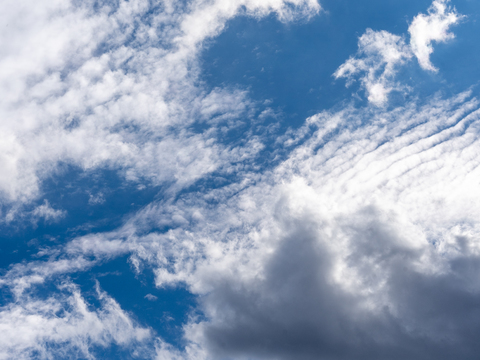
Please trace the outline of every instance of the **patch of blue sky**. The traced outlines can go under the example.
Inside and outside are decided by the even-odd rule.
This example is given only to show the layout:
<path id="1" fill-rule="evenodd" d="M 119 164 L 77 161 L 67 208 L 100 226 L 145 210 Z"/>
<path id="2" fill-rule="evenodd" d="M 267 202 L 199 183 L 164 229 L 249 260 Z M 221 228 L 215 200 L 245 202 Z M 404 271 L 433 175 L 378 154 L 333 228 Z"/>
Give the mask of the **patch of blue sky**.
<path id="1" fill-rule="evenodd" d="M 127 218 L 161 194 L 161 187 L 141 186 L 137 183 L 126 182 L 113 170 L 102 170 L 86 173 L 75 167 L 65 166 L 61 172 L 43 182 L 42 198 L 28 206 L 30 212 L 46 199 L 52 208 L 66 210 L 65 216 L 55 221 L 44 219 L 27 218 L 1 225 L 1 238 L 0 265 L 3 275 L 12 265 L 24 262 L 46 260 L 49 255 L 38 257 L 38 251 L 58 247 L 79 236 L 94 232 L 106 232 L 116 229 L 124 223 Z M 186 316 L 192 313 L 196 298 L 182 287 L 156 289 L 153 274 L 149 268 L 138 274 L 134 272 L 127 256 L 115 259 L 78 273 L 51 279 L 33 290 L 36 298 L 46 298 L 58 291 L 57 287 L 67 278 L 73 280 L 80 288 L 87 302 L 95 308 L 99 306 L 95 289 L 95 280 L 110 295 L 143 326 L 149 327 L 168 342 L 181 347 L 182 332 L 180 327 L 186 320 Z M 111 348 L 96 347 L 95 352 L 105 358 L 129 358 L 129 352 L 121 347 L 115 346 Z M 13 301 L 9 289 L 3 288 L 0 295 L 0 305 L 5 305 Z M 150 229 L 165 232 L 168 228 Z"/>
<path id="2" fill-rule="evenodd" d="M 160 288 L 155 287 L 154 273 L 148 268 L 137 274 L 133 269 L 126 255 L 101 264 L 91 271 L 77 274 L 71 277 L 79 285 L 87 301 L 99 307 L 97 296 L 94 290 L 97 280 L 101 289 L 105 291 L 117 301 L 122 309 L 128 312 L 137 323 L 144 327 L 150 328 L 165 341 L 181 349 L 185 346 L 182 327 L 187 321 L 189 316 L 201 316 L 196 307 L 196 297 L 187 291 L 183 286 Z"/>
<path id="3" fill-rule="evenodd" d="M 455 94 L 466 90 L 471 86 L 477 94 L 480 75 L 480 69 L 475 59 L 480 59 L 480 43 L 477 38 L 476 34 L 480 33 L 480 2 L 469 0 L 455 1 L 451 3 L 457 9 L 458 13 L 465 15 L 465 18 L 460 21 L 460 23 L 452 28 L 455 35 L 454 39 L 445 43 L 434 44 L 435 51 L 431 56 L 431 60 L 440 71 L 436 74 L 430 74 L 442 88 L 448 97 L 449 94 Z"/>
<path id="4" fill-rule="evenodd" d="M 317 113 L 344 105 L 346 101 L 352 101 L 358 106 L 366 106 L 366 101 L 357 84 L 345 89 L 345 80 L 334 80 L 332 75 L 343 62 L 356 52 L 358 38 L 369 28 L 378 31 L 384 30 L 408 39 L 408 27 L 414 17 L 429 7 L 430 1 L 344 1 L 322 1 L 324 12 L 308 21 L 283 24 L 273 16 L 259 20 L 249 17 L 239 16 L 230 21 L 226 30 L 211 42 L 202 55 L 203 79 L 209 88 L 224 86 L 238 87 L 248 90 L 251 97 L 258 102 L 266 102 L 274 111 L 283 128 L 302 126 L 307 117 Z M 391 109 L 412 97 L 424 99 L 441 90 L 448 96 L 464 91 L 477 83 L 479 69 L 474 60 L 480 53 L 480 44 L 470 35 L 480 31 L 477 19 L 480 9 L 479 3 L 472 1 L 458 1 L 453 4 L 460 14 L 466 14 L 467 18 L 454 28 L 456 38 L 445 43 L 434 44 L 435 51 L 430 59 L 442 70 L 435 74 L 421 69 L 415 59 L 399 69 L 398 80 L 413 89 L 406 94 L 392 93 L 390 105 Z"/>
<path id="5" fill-rule="evenodd" d="M 114 170 L 101 169 L 97 171 L 85 172 L 78 168 L 65 165 L 62 170 L 42 183 L 42 197 L 28 205 L 23 210 L 26 215 L 8 222 L 0 224 L 2 247 L 0 265 L 3 269 L 14 263 L 31 260 L 41 248 L 61 245 L 78 236 L 93 232 L 102 232 L 114 230 L 124 223 L 127 217 L 151 201 L 159 191 L 160 187 L 150 186 L 142 186 L 138 183 L 127 182 Z M 62 209 L 66 214 L 58 219 L 50 219 L 42 217 L 35 217 L 32 213 L 36 207 L 41 206 L 46 200 L 53 209 Z"/>

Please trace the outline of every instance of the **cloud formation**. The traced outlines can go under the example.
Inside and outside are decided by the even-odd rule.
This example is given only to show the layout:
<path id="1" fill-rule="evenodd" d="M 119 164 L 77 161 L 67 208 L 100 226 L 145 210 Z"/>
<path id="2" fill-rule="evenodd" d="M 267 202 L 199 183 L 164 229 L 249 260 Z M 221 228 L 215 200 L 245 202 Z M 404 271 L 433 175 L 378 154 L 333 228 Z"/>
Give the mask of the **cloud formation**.
<path id="1" fill-rule="evenodd" d="M 0 54 L 0 117 L 5 120 L 0 124 L 0 166 L 5 170 L 0 173 L 0 192 L 3 203 L 28 203 L 41 195 L 40 187 L 42 180 L 59 172 L 59 164 L 68 164 L 84 171 L 106 168 L 114 169 L 128 181 L 157 185 L 168 183 L 176 190 L 190 184 L 205 174 L 231 162 L 242 151 L 222 144 L 217 140 L 220 122 L 233 121 L 241 116 L 248 117 L 247 110 L 253 106 L 243 92 L 232 89 L 215 89 L 209 94 L 197 83 L 198 69 L 197 59 L 205 40 L 218 34 L 229 19 L 243 12 L 260 18 L 272 12 L 285 22 L 298 16 L 311 16 L 321 9 L 315 0 L 212 1 L 193 1 L 185 5 L 168 2 L 128 1 L 72 2 L 30 1 L 4 1 L 0 10 L 9 25 L 1 29 L 0 38 L 4 45 Z M 195 131 L 193 124 L 202 124 L 207 128 L 204 132 Z M 215 99 L 216 112 L 212 112 L 210 99 Z"/>
<path id="2" fill-rule="evenodd" d="M 478 332 L 478 283 L 474 274 L 479 262 L 477 211 L 475 204 L 479 195 L 472 183 L 477 176 L 479 162 L 473 155 L 478 147 L 479 102 L 464 94 L 455 99 L 435 100 L 421 108 L 412 103 L 406 108 L 387 112 L 370 109 L 318 114 L 309 120 L 311 126 L 318 127 L 304 146 L 298 147 L 287 161 L 272 172 L 271 177 L 246 188 L 234 197 L 228 197 L 226 206 L 210 207 L 213 215 L 205 215 L 207 224 L 174 230 L 164 235 L 149 235 L 149 240 L 164 247 L 156 257 L 142 257 L 157 264 L 163 255 L 176 261 L 163 264 L 157 271 L 157 283 L 162 286 L 185 280 L 193 291 L 202 295 L 201 303 L 208 320 L 186 326 L 186 337 L 207 350 L 207 358 L 349 359 L 353 357 L 369 359 L 434 359 L 443 354 L 472 360 L 478 351 L 476 339 L 468 335 Z M 135 240 L 141 248 L 150 242 Z M 358 128 L 358 121 L 364 121 L 363 126 Z M 141 250 L 137 258 L 148 252 Z"/>
<path id="3" fill-rule="evenodd" d="M 430 42 L 446 39 L 453 17 L 445 2 L 434 1 L 428 15 L 418 15 L 411 24 L 411 46 L 401 36 L 369 29 L 359 40 L 359 52 L 339 67 L 334 77 L 360 78 L 371 104 L 359 109 L 351 105 L 312 115 L 299 129 L 259 136 L 232 145 L 222 143 L 220 133 L 248 117 L 255 105 L 243 90 L 217 88 L 207 93 L 197 82 L 200 70 L 196 61 L 206 39 L 218 35 L 228 20 L 239 14 L 261 17 L 273 12 L 283 21 L 315 14 L 321 9 L 316 1 L 220 1 L 162 2 L 153 7 L 146 1 L 92 4 L 36 3 L 23 19 L 18 3 L 9 3 L 14 35 L 23 41 L 12 41 L 0 62 L 11 70 L 1 74 L 1 115 L 10 120 L 2 123 L 1 162 L 9 171 L 0 177 L 0 186 L 5 203 L 29 202 L 39 196 L 41 180 L 54 173 L 63 161 L 85 169 L 114 168 L 129 182 L 167 184 L 174 195 L 153 200 L 113 231 L 83 235 L 62 244 L 41 248 L 34 260 L 12 265 L 1 274 L 0 285 L 8 300 L 0 310 L 0 358 L 96 358 L 98 349 L 119 346 L 129 357 L 165 359 L 401 359 L 476 358 L 480 349 L 475 335 L 480 331 L 479 302 L 480 233 L 478 204 L 480 101 L 469 91 L 448 98 L 438 94 L 427 100 L 410 100 L 393 110 L 384 107 L 390 92 L 405 89 L 394 77 L 398 69 L 416 56 L 428 71 Z M 158 337 L 153 330 L 141 325 L 97 284 L 93 301 L 88 301 L 70 275 L 87 271 L 126 254 L 134 272 L 153 271 L 157 288 L 183 286 L 197 297 L 197 308 L 183 325 L 184 348 L 176 348 Z M 284 150 L 285 158 L 274 167 L 247 166 L 267 141 Z M 186 188 L 221 167 L 237 176 L 225 186 Z M 45 202 L 34 210 L 35 215 L 52 221 L 63 214 Z M 27 50 L 37 53 L 38 62 L 20 61 Z M 92 206 L 104 201 L 100 193 L 89 198 Z M 148 294 L 144 298 L 158 304 L 156 295 Z M 206 131 L 196 131 L 194 124 L 205 125 Z M 39 37 L 47 43 L 36 47 Z"/>
<path id="4" fill-rule="evenodd" d="M 32 214 L 35 218 L 40 219 L 44 219 L 44 221 L 49 222 L 51 221 L 54 222 L 59 220 L 65 216 L 65 211 L 60 210 L 56 210 L 52 208 L 47 200 L 45 200 L 43 204 L 35 208 Z"/>
<path id="5" fill-rule="evenodd" d="M 445 42 L 454 38 L 454 34 L 448 31 L 451 26 L 458 23 L 463 17 L 457 13 L 455 9 L 448 6 L 449 0 L 435 0 L 428 10 L 428 15 L 420 14 L 415 17 L 408 29 L 411 38 L 410 43 L 413 52 L 417 58 L 420 65 L 423 69 L 436 72 L 439 70 L 433 66 L 430 60 L 430 56 L 433 52 L 432 42 Z"/>
<path id="6" fill-rule="evenodd" d="M 347 108 L 337 112 L 324 112 L 311 117 L 295 135 L 305 139 L 279 167 L 262 174 L 250 173 L 243 182 L 207 192 L 186 193 L 177 199 L 150 204 L 119 229 L 111 233 L 93 234 L 73 240 L 55 257 L 28 267 L 17 265 L 3 278 L 13 291 L 25 291 L 25 286 L 35 287 L 35 281 L 49 282 L 60 274 L 89 268 L 85 260 L 104 261 L 121 254 L 131 254 L 130 261 L 136 271 L 155 271 L 157 287 L 170 287 L 185 283 L 191 293 L 199 295 L 199 306 L 205 315 L 200 319 L 193 317 L 184 327 L 187 348 L 182 352 L 164 345 L 157 347 L 165 359 L 277 358 L 282 359 L 348 359 L 352 357 L 370 359 L 434 359 L 444 355 L 473 360 L 479 350 L 474 335 L 479 329 L 477 298 L 480 290 L 475 273 L 480 261 L 478 210 L 479 193 L 474 185 L 480 168 L 476 153 L 480 120 L 479 100 L 465 93 L 449 99 L 434 98 L 423 106 L 414 102 L 389 111 L 374 106 L 361 109 Z M 77 267 L 60 269 L 60 264 Z"/>
<path id="7" fill-rule="evenodd" d="M 428 15 L 420 14 L 414 18 L 408 29 L 410 36 L 410 44 L 406 44 L 404 38 L 385 31 L 375 31 L 368 29 L 359 39 L 357 53 L 338 68 L 333 75 L 336 79 L 341 78 L 347 78 L 347 87 L 360 75 L 360 81 L 367 94 L 368 101 L 378 106 L 382 106 L 387 103 L 389 93 L 395 90 L 404 92 L 409 89 L 394 78 L 401 67 L 406 64 L 415 56 L 423 70 L 438 71 L 430 62 L 430 56 L 433 52 L 432 41 L 443 42 L 454 38 L 454 34 L 447 31 L 451 25 L 457 24 L 463 17 L 457 13 L 455 9 L 447 6 L 448 0 L 435 0 L 428 10 Z"/>
<path id="8" fill-rule="evenodd" d="M 151 339 L 150 330 L 141 327 L 134 323 L 115 301 L 100 289 L 97 283 L 97 297 L 101 304 L 99 308 L 92 311 L 82 296 L 78 288 L 73 283 L 64 283 L 59 286 L 60 293 L 43 299 L 33 297 L 29 294 L 23 294 L 8 305 L 1 308 L 0 317 L 0 359 L 27 359 L 36 358 L 41 359 L 81 357 L 91 359 L 95 358 L 95 349 L 109 347 L 112 343 L 125 348 L 132 346 L 136 349 L 130 353 L 133 358 L 142 358 L 149 356 L 147 347 L 142 350 L 142 344 Z"/>
<path id="9" fill-rule="evenodd" d="M 199 69 L 198 58 L 206 40 L 219 34 L 228 20 L 240 14 L 261 18 L 274 12 L 281 22 L 315 15 L 321 10 L 317 0 L 192 1 L 187 3 L 138 1 L 5 1 L 0 7 L 3 26 L 0 32 L 0 118 L 0 197 L 2 216 L 7 222 L 24 218 L 22 206 L 40 198 L 42 181 L 62 173 L 62 165 L 66 164 L 87 173 L 100 169 L 114 169 L 125 181 L 156 186 L 166 184 L 172 194 L 222 166 L 228 168 L 256 154 L 264 146 L 253 137 L 237 144 L 223 144 L 221 138 L 225 129 L 235 128 L 237 122 L 252 119 L 255 105 L 241 89 L 217 88 L 207 92 L 198 80 Z M 4 358 L 48 358 L 77 356 L 95 358 L 94 347 L 108 347 L 114 344 L 141 349 L 140 343 L 152 338 L 149 330 L 136 325 L 111 297 L 98 290 L 99 307 L 93 310 L 67 276 L 73 272 L 86 271 L 99 262 L 129 251 L 131 246 L 117 251 L 105 242 L 104 257 L 93 258 L 70 250 L 75 246 L 43 247 L 36 256 L 50 259 L 17 264 L 4 271 L 0 284 L 6 293 L 12 293 L 1 310 L 0 329 L 3 341 L 0 345 L 0 356 Z M 36 220 L 54 221 L 64 216 L 65 210 L 52 208 L 47 199 L 28 213 Z M 45 299 L 37 290 L 43 286 L 57 285 L 61 281 L 66 282 Z M 155 338 L 159 356 L 166 351 L 173 357 L 172 347 Z M 153 357 L 137 351 L 131 354 L 142 358 Z M 101 197 L 91 197 L 91 204 L 102 202 Z"/>
<path id="10" fill-rule="evenodd" d="M 361 78 L 362 85 L 365 89 L 368 95 L 368 101 L 376 105 L 380 106 L 386 103 L 390 92 L 394 90 L 402 90 L 402 86 L 394 81 L 398 67 L 406 63 L 412 56 L 410 50 L 405 43 L 404 39 L 398 36 L 389 33 L 385 31 L 376 32 L 368 28 L 366 33 L 359 38 L 357 56 L 351 58 L 341 65 L 333 75 L 336 79 L 344 77 L 348 79 L 347 85 L 353 81 L 354 77 L 360 73 L 366 73 Z"/>

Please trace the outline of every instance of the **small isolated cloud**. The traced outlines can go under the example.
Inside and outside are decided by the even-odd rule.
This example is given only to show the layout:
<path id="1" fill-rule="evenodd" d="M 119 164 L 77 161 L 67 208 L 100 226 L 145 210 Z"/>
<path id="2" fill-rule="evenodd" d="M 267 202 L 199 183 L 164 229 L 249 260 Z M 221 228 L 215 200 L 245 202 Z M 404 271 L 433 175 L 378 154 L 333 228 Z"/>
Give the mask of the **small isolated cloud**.
<path id="1" fill-rule="evenodd" d="M 150 294 L 146 294 L 144 298 L 150 301 L 157 301 L 158 299 L 158 297 L 154 295 Z"/>
<path id="2" fill-rule="evenodd" d="M 60 210 L 56 210 L 50 206 L 49 202 L 46 199 L 43 204 L 35 208 L 32 214 L 37 220 L 42 218 L 47 222 L 56 222 L 60 220 L 66 216 L 66 211 Z"/>
<path id="3" fill-rule="evenodd" d="M 334 74 L 334 78 L 347 78 L 347 86 L 353 82 L 356 75 L 363 74 L 360 79 L 362 84 L 368 95 L 368 100 L 375 105 L 383 105 L 387 100 L 388 94 L 393 90 L 403 88 L 394 82 L 397 67 L 403 64 L 412 57 L 409 47 L 405 43 L 403 38 L 385 31 L 374 31 L 371 29 L 367 29 L 366 33 L 360 37 L 358 45 L 358 51 L 355 57 L 352 57 L 339 67 Z"/>
<path id="4" fill-rule="evenodd" d="M 408 30 L 410 34 L 410 43 L 406 45 L 404 37 L 392 34 L 386 31 L 374 31 L 369 29 L 359 38 L 357 54 L 341 65 L 333 75 L 336 79 L 341 78 L 347 78 L 347 87 L 358 78 L 367 94 L 369 102 L 378 106 L 382 106 L 387 102 L 389 93 L 395 90 L 404 91 L 407 87 L 397 82 L 395 78 L 399 68 L 407 63 L 415 56 L 424 70 L 437 71 L 430 61 L 430 54 L 433 53 L 432 41 L 441 42 L 454 38 L 454 34 L 447 32 L 450 26 L 457 23 L 463 16 L 459 15 L 455 9 L 449 8 L 446 4 L 449 0 L 435 0 L 428 10 L 428 15 L 420 14 L 415 17 Z"/>
<path id="5" fill-rule="evenodd" d="M 408 30 L 411 36 L 410 45 L 414 54 L 417 58 L 420 65 L 423 69 L 436 72 L 438 69 L 434 67 L 430 60 L 430 56 L 433 52 L 433 48 L 431 44 L 433 41 L 440 42 L 444 42 L 454 38 L 454 34 L 448 31 L 449 27 L 459 22 L 464 17 L 457 13 L 455 9 L 447 6 L 448 0 L 435 0 L 428 10 L 428 15 L 422 14 L 417 15 L 414 19 Z"/>
<path id="6" fill-rule="evenodd" d="M 98 194 L 92 195 L 94 194 L 89 194 L 89 198 L 88 203 L 90 205 L 99 205 L 105 203 L 105 198 L 103 193 L 99 192 Z"/>

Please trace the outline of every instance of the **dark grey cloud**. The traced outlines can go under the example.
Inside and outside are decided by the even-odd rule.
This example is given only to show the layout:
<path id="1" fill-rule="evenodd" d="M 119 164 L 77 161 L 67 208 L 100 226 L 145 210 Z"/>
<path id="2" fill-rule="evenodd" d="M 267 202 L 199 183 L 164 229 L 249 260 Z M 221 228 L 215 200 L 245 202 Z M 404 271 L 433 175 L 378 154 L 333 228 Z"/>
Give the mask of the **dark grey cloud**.
<path id="1" fill-rule="evenodd" d="M 370 310 L 364 306 L 365 297 L 341 289 L 331 278 L 334 257 L 322 239 L 322 229 L 318 222 L 308 218 L 292 219 L 286 213 L 283 222 L 284 236 L 265 267 L 265 277 L 248 283 L 239 283 L 233 280 L 224 282 L 203 298 L 204 306 L 215 311 L 215 316 L 204 328 L 205 343 L 214 358 L 225 359 L 473 359 L 477 357 L 479 346 L 476 337 L 480 330 L 480 288 L 472 288 L 471 280 L 476 278 L 480 264 L 479 256 L 462 255 L 448 262 L 448 270 L 438 274 L 428 274 L 415 269 L 415 263 L 420 261 L 424 251 L 408 249 L 402 246 L 395 229 L 378 219 L 378 209 L 370 207 L 339 221 L 347 231 L 352 249 L 348 261 L 349 266 L 356 269 L 365 286 L 374 286 L 383 281 L 382 289 L 368 301 L 388 304 Z"/>

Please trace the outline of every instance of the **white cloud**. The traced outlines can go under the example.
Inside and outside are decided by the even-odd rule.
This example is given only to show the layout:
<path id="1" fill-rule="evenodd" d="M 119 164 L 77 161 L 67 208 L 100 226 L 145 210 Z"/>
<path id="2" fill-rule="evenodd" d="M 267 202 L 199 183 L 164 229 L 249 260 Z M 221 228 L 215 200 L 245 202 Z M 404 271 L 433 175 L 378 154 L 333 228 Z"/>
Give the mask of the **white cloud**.
<path id="1" fill-rule="evenodd" d="M 478 130 L 480 125 L 479 101 L 466 92 L 450 99 L 435 98 L 421 106 L 414 102 L 390 111 L 378 106 L 321 113 L 309 118 L 301 129 L 277 140 L 287 146 L 297 145 L 285 161 L 269 172 L 242 170 L 238 182 L 214 190 L 188 193 L 149 204 L 116 231 L 83 236 L 56 248 L 41 250 L 39 260 L 13 265 L 2 277 L 0 283 L 11 291 L 16 301 L 2 307 L 0 328 L 5 334 L 0 350 L 5 358 L 27 358 L 38 353 L 46 358 L 75 351 L 85 357 L 94 356 L 90 346 L 116 344 L 143 348 L 138 344 L 151 338 L 150 332 L 136 325 L 112 299 L 98 289 L 102 307 L 92 311 L 73 284 L 44 300 L 32 296 L 37 286 L 74 272 L 86 271 L 97 264 L 128 253 L 136 272 L 151 266 L 158 287 L 184 285 L 198 297 L 205 317 L 192 317 L 184 327 L 187 346 L 183 352 L 158 339 L 154 345 L 157 359 L 195 359 L 240 358 L 423 359 L 443 357 L 472 358 L 478 354 L 478 297 L 480 289 L 475 270 L 480 264 L 479 190 Z M 226 20 L 243 10 L 258 17 L 274 10 L 281 19 L 288 19 L 296 5 L 310 14 L 319 10 L 317 2 L 269 1 L 193 2 L 188 11 L 174 14 L 175 3 L 166 2 L 163 13 L 155 14 L 152 22 L 166 26 L 163 39 L 151 26 L 139 26 L 135 49 L 120 45 L 139 14 L 146 15 L 146 3 L 122 3 L 106 21 L 106 8 L 94 16 L 85 8 L 67 8 L 80 26 L 98 21 L 99 29 L 111 29 L 111 20 L 123 30 L 103 35 L 102 41 L 113 50 L 89 60 L 92 39 L 86 40 L 87 54 L 66 76 L 59 70 L 66 67 L 48 58 L 40 80 L 26 92 L 28 99 L 9 102 L 2 110 L 21 122 L 5 124 L 4 160 L 12 171 L 0 179 L 0 186 L 10 199 L 26 201 L 35 196 L 41 176 L 54 170 L 57 161 L 68 161 L 86 169 L 109 165 L 121 170 L 131 182 L 146 177 L 157 183 L 178 180 L 179 188 L 222 166 L 231 167 L 263 147 L 257 138 L 236 149 L 227 149 L 215 140 L 218 123 L 234 127 L 239 114 L 245 114 L 249 105 L 244 92 L 216 89 L 207 95 L 194 86 L 196 57 L 204 39 L 221 31 Z M 395 69 L 413 57 L 401 36 L 369 30 L 359 40 L 359 53 L 340 67 L 335 76 L 351 78 L 358 73 L 373 105 L 382 105 L 390 91 L 401 88 L 394 80 Z M 188 130 L 195 116 L 214 127 L 201 135 Z M 150 40 L 175 46 L 172 51 L 150 47 Z M 17 85 L 25 91 L 25 81 L 20 75 Z M 26 64 L 25 75 L 34 73 Z M 151 229 L 170 228 L 165 233 Z"/>
<path id="2" fill-rule="evenodd" d="M 154 301 L 158 300 L 158 297 L 155 296 L 151 294 L 148 294 L 143 297 L 150 301 Z"/>
<path id="3" fill-rule="evenodd" d="M 98 193 L 94 195 L 89 193 L 89 197 L 88 204 L 94 206 L 92 205 L 97 205 L 105 203 L 105 198 L 103 193 L 101 192 Z"/>
<path id="4" fill-rule="evenodd" d="M 366 73 L 361 78 L 362 85 L 367 92 L 369 101 L 378 106 L 385 104 L 389 93 L 394 90 L 403 90 L 403 87 L 394 81 L 398 67 L 406 63 L 412 56 L 410 51 L 403 38 L 384 31 L 374 31 L 368 28 L 366 33 L 359 38 L 357 56 L 351 58 L 341 65 L 334 74 L 334 78 L 346 77 L 351 84 L 354 77 L 360 73 Z"/>
<path id="5" fill-rule="evenodd" d="M 382 106 L 387 103 L 389 93 L 395 90 L 400 91 L 409 90 L 406 86 L 395 80 L 396 75 L 401 66 L 409 62 L 415 54 L 421 67 L 426 70 L 438 71 L 430 62 L 430 54 L 433 53 L 432 41 L 443 42 L 453 38 L 455 34 L 447 32 L 450 26 L 459 22 L 462 17 L 453 9 L 447 7 L 448 0 L 435 0 L 428 11 L 428 15 L 420 14 L 416 16 L 409 27 L 410 39 L 410 45 L 406 44 L 404 38 L 385 31 L 374 31 L 369 29 L 359 38 L 357 54 L 349 59 L 337 69 L 333 75 L 336 79 L 341 78 L 347 78 L 347 87 L 359 76 L 363 87 L 367 93 L 368 101 L 378 106 Z"/>
<path id="6" fill-rule="evenodd" d="M 66 213 L 64 210 L 56 210 L 52 208 L 47 200 L 45 200 L 43 204 L 37 207 L 33 210 L 32 214 L 36 220 L 41 219 L 43 218 L 45 222 L 54 222 L 58 221 L 64 217 L 65 217 Z"/>
<path id="7" fill-rule="evenodd" d="M 321 8 L 316 0 L 193 1 L 185 6 L 172 2 L 127 1 L 111 2 L 35 1 L 22 0 L 1 2 L 0 15 L 3 25 L 0 31 L 0 118 L 0 198 L 3 205 L 11 205 L 10 217 L 19 217 L 23 205 L 39 197 L 42 180 L 60 173 L 59 163 L 67 164 L 86 171 L 101 168 L 116 169 L 126 180 L 157 185 L 167 183 L 176 191 L 222 166 L 227 168 L 256 154 L 263 146 L 256 138 L 246 141 L 247 146 L 222 145 L 218 139 L 225 128 L 235 128 L 238 117 L 249 118 L 252 105 L 245 92 L 234 89 L 216 89 L 208 93 L 198 84 L 199 67 L 197 61 L 205 40 L 218 34 L 228 20 L 242 12 L 259 18 L 273 12 L 283 21 L 316 15 Z M 35 293 L 39 286 L 74 272 L 86 271 L 96 264 L 138 248 L 120 237 L 109 242 L 91 235 L 64 247 L 43 248 L 37 255 L 46 259 L 15 264 L 1 277 L 0 286 L 14 295 L 14 300 L 2 307 L 0 314 L 0 358 L 44 358 L 78 356 L 94 358 L 93 346 L 107 347 L 116 344 L 141 350 L 144 342 L 151 338 L 151 332 L 135 324 L 115 301 L 99 290 L 100 307 L 93 311 L 71 283 L 44 299 Z M 55 209 L 46 201 L 31 213 L 52 222 L 65 214 Z M 160 359 L 165 352 L 172 359 L 172 347 L 157 339 L 157 354 Z M 206 124 L 208 129 L 200 134 L 191 128 L 196 122 Z M 100 198 L 91 198 L 91 202 L 98 202 Z"/>
<path id="8" fill-rule="evenodd" d="M 217 88 L 210 95 L 197 85 L 198 66 L 197 59 L 205 40 L 218 34 L 228 20 L 243 11 L 253 16 L 264 16 L 272 12 L 285 21 L 297 15 L 312 16 L 321 9 L 315 0 L 212 1 L 193 1 L 187 6 L 166 2 L 155 6 L 144 0 L 111 3 L 31 1 L 2 1 L 0 12 L 8 25 L 0 30 L 3 47 L 0 56 L 0 115 L 3 120 L 0 126 L 0 188 L 3 203 L 27 203 L 39 196 L 41 180 L 54 174 L 59 163 L 66 163 L 81 169 L 114 168 L 129 181 L 142 181 L 156 185 L 168 183 L 177 189 L 230 162 L 238 150 L 218 144 L 218 126 L 230 126 L 240 115 L 249 116 L 244 112 L 252 105 L 243 92 Z M 209 128 L 202 133 L 192 131 L 194 122 L 207 122 Z M 215 110 L 210 102 L 215 100 Z"/>
<path id="9" fill-rule="evenodd" d="M 42 299 L 27 295 L 17 298 L 15 302 L 3 307 L 0 313 L 0 359 L 27 359 L 36 358 L 41 359 L 81 357 L 91 359 L 95 358 L 95 348 L 109 346 L 113 343 L 125 348 L 133 345 L 137 348 L 136 353 L 132 352 L 133 357 L 144 358 L 146 349 L 142 351 L 145 342 L 151 340 L 152 336 L 151 331 L 136 325 L 114 300 L 97 287 L 97 297 L 101 304 L 99 308 L 92 311 L 82 296 L 78 288 L 69 282 L 60 286 L 58 294 Z"/>
<path id="10" fill-rule="evenodd" d="M 433 52 L 432 42 L 444 42 L 454 38 L 454 34 L 448 31 L 451 26 L 458 23 L 463 17 L 457 13 L 455 9 L 447 6 L 449 0 L 435 0 L 428 10 L 428 15 L 420 14 L 415 17 L 408 29 L 411 38 L 410 43 L 413 52 L 417 58 L 420 65 L 423 69 L 436 72 L 438 69 L 434 67 L 430 60 L 430 56 Z"/>
<path id="11" fill-rule="evenodd" d="M 472 270 L 480 263 L 480 228 L 477 223 L 480 194 L 474 184 L 478 176 L 480 162 L 474 155 L 479 145 L 476 134 L 480 125 L 479 102 L 464 95 L 448 100 L 435 99 L 419 109 L 415 104 L 389 112 L 372 109 L 348 109 L 338 113 L 323 113 L 309 119 L 309 124 L 317 129 L 306 143 L 295 150 L 289 159 L 270 174 L 231 197 L 227 195 L 211 205 L 204 204 L 202 213 L 207 220 L 197 224 L 192 218 L 189 226 L 135 241 L 140 250 L 136 257 L 158 265 L 157 282 L 161 287 L 184 280 L 195 293 L 199 292 L 208 321 L 193 323 L 186 327 L 186 337 L 207 351 L 207 358 L 315 358 L 328 357 L 333 359 L 356 358 L 382 359 L 386 356 L 415 359 L 434 358 L 443 352 L 452 354 L 462 347 L 462 357 L 468 358 L 477 352 L 476 340 L 463 334 L 478 332 L 478 322 L 463 320 L 476 317 L 477 306 L 469 302 L 479 297 L 480 289 Z M 186 219 L 201 202 L 192 197 L 177 208 Z M 156 256 L 148 255 L 144 248 L 159 249 Z M 158 213 L 160 219 L 175 210 L 166 209 Z M 460 308 L 455 301 L 465 301 L 472 305 Z M 436 294 L 443 294 L 443 302 L 437 302 Z M 166 258 L 174 258 L 174 262 L 164 262 Z"/>
<path id="12" fill-rule="evenodd" d="M 361 109 L 347 108 L 338 112 L 324 112 L 311 117 L 299 132 L 307 140 L 294 149 L 288 159 L 270 172 L 246 174 L 242 182 L 204 193 L 183 194 L 177 201 L 166 200 L 148 205 L 119 230 L 105 234 L 94 234 L 71 241 L 63 251 L 73 259 L 94 258 L 102 260 L 131 252 L 131 263 L 140 271 L 146 267 L 153 267 L 158 287 L 186 284 L 190 291 L 201 296 L 199 301 L 206 318 L 192 318 L 184 328 L 188 346 L 182 354 L 165 344 L 158 346 L 160 358 L 208 359 L 213 358 L 316 358 L 328 356 L 333 359 L 356 358 L 381 359 L 393 353 L 397 358 L 422 359 L 462 350 L 462 357 L 467 358 L 478 351 L 476 338 L 464 335 L 479 331 L 476 315 L 480 286 L 473 270 L 480 265 L 480 229 L 478 225 L 480 193 L 476 185 L 480 164 L 476 154 L 479 144 L 477 134 L 480 124 L 479 101 L 466 93 L 450 99 L 435 98 L 421 106 L 414 102 L 390 111 L 375 107 Z M 40 269 L 58 267 L 52 260 L 35 266 L 17 265 L 4 277 L 13 290 L 39 274 L 44 280 L 55 273 Z M 164 233 L 150 231 L 166 226 L 171 229 Z M 16 282 L 27 270 L 30 277 Z"/>

